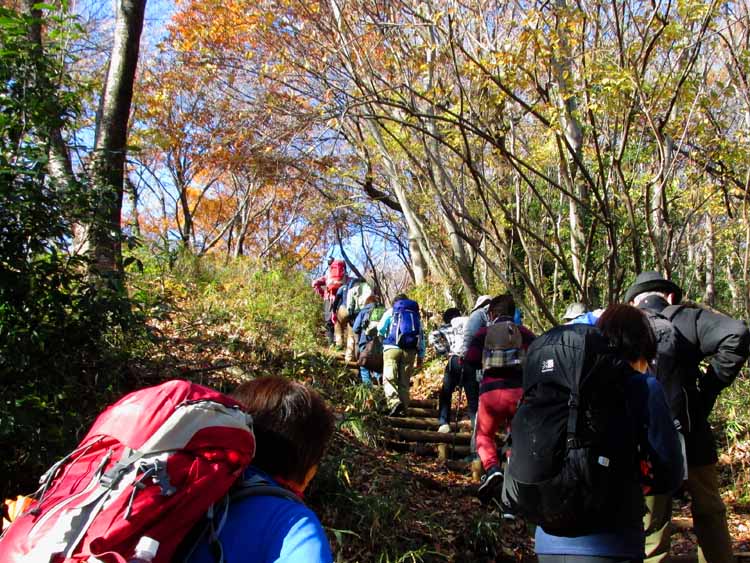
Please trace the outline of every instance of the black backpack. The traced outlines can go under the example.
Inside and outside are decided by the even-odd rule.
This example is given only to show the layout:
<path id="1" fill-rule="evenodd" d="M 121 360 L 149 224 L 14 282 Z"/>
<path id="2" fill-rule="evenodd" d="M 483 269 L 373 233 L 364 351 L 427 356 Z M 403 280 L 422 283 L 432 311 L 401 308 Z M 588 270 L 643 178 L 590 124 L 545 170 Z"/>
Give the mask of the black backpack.
<path id="1" fill-rule="evenodd" d="M 502 500 L 505 509 L 543 527 L 546 532 L 556 535 L 575 536 L 587 533 L 618 510 L 623 486 L 637 478 L 636 441 L 625 398 L 625 378 L 634 373 L 628 364 L 617 357 L 605 336 L 594 326 L 580 324 L 557 326 L 533 341 L 528 350 L 523 375 L 523 398 L 511 425 L 511 453 L 505 473 Z"/>
<path id="2" fill-rule="evenodd" d="M 672 319 L 683 308 L 679 306 L 667 306 L 661 313 L 647 308 L 642 309 L 646 315 L 654 333 L 657 344 L 657 356 L 654 368 L 654 374 L 662 386 L 676 426 L 680 430 L 684 432 L 690 432 L 690 420 L 687 414 L 687 399 L 684 383 L 688 377 L 685 366 L 692 362 L 694 366 L 701 358 L 695 358 L 692 346 L 672 323 Z"/>

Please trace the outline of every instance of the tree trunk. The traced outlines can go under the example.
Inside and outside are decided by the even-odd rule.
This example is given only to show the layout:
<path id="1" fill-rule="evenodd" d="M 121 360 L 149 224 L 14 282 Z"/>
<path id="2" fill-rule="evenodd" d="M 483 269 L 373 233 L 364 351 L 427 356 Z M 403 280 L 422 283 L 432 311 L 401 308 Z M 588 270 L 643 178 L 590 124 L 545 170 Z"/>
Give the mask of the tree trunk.
<path id="1" fill-rule="evenodd" d="M 706 230 L 705 269 L 705 286 L 704 299 L 705 303 L 711 307 L 715 307 L 715 241 L 713 221 L 710 213 L 707 213 L 705 219 Z"/>
<path id="2" fill-rule="evenodd" d="M 88 227 L 88 236 L 93 273 L 101 277 L 119 278 L 122 274 L 121 231 L 121 216 L 129 115 L 132 100 L 146 0 L 118 0 L 114 40 L 98 114 L 92 164 L 92 175 L 94 195 L 94 212 L 91 223 Z"/>

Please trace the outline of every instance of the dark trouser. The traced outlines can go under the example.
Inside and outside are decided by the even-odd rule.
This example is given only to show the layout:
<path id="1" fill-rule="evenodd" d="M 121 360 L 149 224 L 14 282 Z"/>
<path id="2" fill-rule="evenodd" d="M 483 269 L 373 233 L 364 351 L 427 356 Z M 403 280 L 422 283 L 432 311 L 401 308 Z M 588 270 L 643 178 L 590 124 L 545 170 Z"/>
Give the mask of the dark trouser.
<path id="1" fill-rule="evenodd" d="M 333 321 L 329 320 L 325 322 L 326 332 L 326 336 L 329 344 L 333 344 L 334 342 L 334 326 Z"/>
<path id="2" fill-rule="evenodd" d="M 727 525 L 726 510 L 719 491 L 717 468 L 715 464 L 699 466 L 689 466 L 686 486 L 692 498 L 691 509 L 695 531 L 698 541 L 698 562 L 703 563 L 730 563 L 735 560 L 732 551 L 732 541 Z M 646 496 L 649 512 L 644 518 L 644 523 L 647 534 L 646 543 L 647 562 L 659 562 L 667 559 L 670 546 L 670 523 L 672 508 L 671 497 L 666 495 Z"/>
<path id="3" fill-rule="evenodd" d="M 443 382 L 440 392 L 439 399 L 439 423 L 442 425 L 450 422 L 452 395 L 456 387 L 461 385 L 465 391 L 467 399 L 469 413 L 473 423 L 478 409 L 479 395 L 479 385 L 476 379 L 475 370 L 472 368 L 464 369 L 459 360 L 459 356 L 450 355 L 445 368 Z"/>
<path id="4" fill-rule="evenodd" d="M 329 344 L 334 344 L 334 324 L 332 318 L 332 300 L 326 297 L 323 302 L 323 317 L 325 325 L 326 331 L 326 336 Z"/>
<path id="5" fill-rule="evenodd" d="M 538 558 L 539 563 L 641 563 L 643 559 L 631 559 L 619 557 L 599 556 L 565 555 L 548 555 L 540 554 Z"/>

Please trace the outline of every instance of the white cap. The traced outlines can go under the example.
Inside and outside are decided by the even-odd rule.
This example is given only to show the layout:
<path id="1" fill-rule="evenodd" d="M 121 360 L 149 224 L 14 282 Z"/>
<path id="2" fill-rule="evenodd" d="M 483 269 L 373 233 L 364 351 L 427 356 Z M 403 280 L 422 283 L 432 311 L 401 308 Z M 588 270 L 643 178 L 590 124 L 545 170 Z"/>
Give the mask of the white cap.
<path id="1" fill-rule="evenodd" d="M 141 537 L 136 546 L 135 552 L 141 557 L 147 557 L 154 558 L 157 552 L 161 542 L 147 536 Z"/>
<path id="2" fill-rule="evenodd" d="M 477 299 L 471 311 L 472 312 L 473 312 L 482 307 L 488 304 L 492 299 L 493 298 L 489 295 L 480 295 Z"/>

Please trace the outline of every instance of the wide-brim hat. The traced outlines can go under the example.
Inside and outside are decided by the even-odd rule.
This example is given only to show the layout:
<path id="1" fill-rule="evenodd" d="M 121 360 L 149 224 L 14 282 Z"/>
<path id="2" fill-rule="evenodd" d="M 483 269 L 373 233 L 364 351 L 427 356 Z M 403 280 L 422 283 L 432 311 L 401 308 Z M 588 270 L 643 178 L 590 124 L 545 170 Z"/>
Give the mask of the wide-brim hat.
<path id="1" fill-rule="evenodd" d="M 682 296 L 682 290 L 677 284 L 670 280 L 664 278 L 659 272 L 653 271 L 643 272 L 637 276 L 635 281 L 628 289 L 623 299 L 627 303 L 631 302 L 636 296 L 643 293 L 657 291 L 666 294 L 674 294 L 674 304 L 680 303 Z"/>
<path id="2" fill-rule="evenodd" d="M 477 299 L 473 308 L 472 308 L 471 312 L 473 312 L 482 307 L 488 304 L 492 299 L 493 298 L 489 295 L 480 295 Z"/>
<path id="3" fill-rule="evenodd" d="M 587 312 L 584 304 L 579 302 L 575 302 L 570 304 L 567 308 L 563 316 L 563 320 L 572 320 L 586 313 Z"/>

